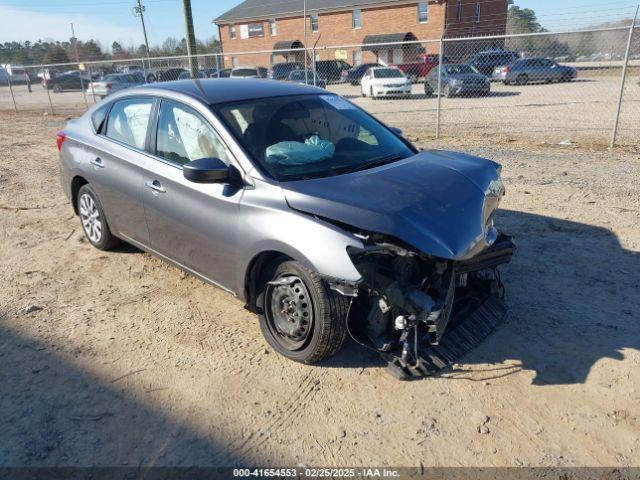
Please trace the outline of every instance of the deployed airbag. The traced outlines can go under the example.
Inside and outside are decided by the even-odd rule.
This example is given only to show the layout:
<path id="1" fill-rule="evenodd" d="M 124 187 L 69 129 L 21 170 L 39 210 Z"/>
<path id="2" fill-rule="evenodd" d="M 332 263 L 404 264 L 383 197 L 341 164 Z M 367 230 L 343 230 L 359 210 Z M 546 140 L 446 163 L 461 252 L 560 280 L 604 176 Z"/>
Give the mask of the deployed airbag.
<path id="1" fill-rule="evenodd" d="M 317 162 L 331 158 L 335 152 L 335 147 L 333 143 L 329 141 L 323 140 L 317 135 L 313 135 L 303 143 L 292 141 L 279 142 L 266 148 L 266 162 L 273 164 L 277 163 L 284 165 L 303 165 Z"/>

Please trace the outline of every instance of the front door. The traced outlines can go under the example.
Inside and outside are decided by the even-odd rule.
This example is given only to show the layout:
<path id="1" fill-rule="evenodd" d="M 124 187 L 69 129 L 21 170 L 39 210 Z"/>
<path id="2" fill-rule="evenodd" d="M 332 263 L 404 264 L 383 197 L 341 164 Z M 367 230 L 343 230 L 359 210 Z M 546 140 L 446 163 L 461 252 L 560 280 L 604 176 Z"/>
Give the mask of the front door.
<path id="1" fill-rule="evenodd" d="M 243 190 L 228 184 L 196 184 L 184 179 L 182 168 L 185 163 L 202 158 L 218 158 L 229 165 L 231 161 L 230 154 L 218 135 L 203 116 L 190 107 L 174 101 L 162 100 L 159 111 L 155 145 L 150 148 L 156 159 L 150 159 L 147 165 L 143 196 L 145 213 L 150 235 L 151 247 L 159 253 L 177 262 L 190 270 L 223 287 L 229 288 L 235 284 L 236 243 L 239 203 Z"/>

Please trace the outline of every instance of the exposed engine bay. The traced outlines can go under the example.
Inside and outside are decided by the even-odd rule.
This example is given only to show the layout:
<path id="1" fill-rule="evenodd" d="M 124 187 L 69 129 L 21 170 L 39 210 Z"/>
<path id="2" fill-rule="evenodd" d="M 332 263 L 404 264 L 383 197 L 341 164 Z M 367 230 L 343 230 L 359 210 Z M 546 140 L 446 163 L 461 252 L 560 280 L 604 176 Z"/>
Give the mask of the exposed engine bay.
<path id="1" fill-rule="evenodd" d="M 349 248 L 349 254 L 363 279 L 358 287 L 349 321 L 351 334 L 357 341 L 377 350 L 388 362 L 392 373 L 400 378 L 405 378 L 428 375 L 454 361 L 459 356 L 480 342 L 506 314 L 502 302 L 504 290 L 497 267 L 509 261 L 516 248 L 509 235 L 500 234 L 490 247 L 470 259 L 462 261 L 439 259 L 417 251 L 397 240 L 378 234 L 358 234 L 365 244 L 362 249 Z M 475 315 L 481 317 L 475 319 L 479 324 L 471 328 L 465 338 L 456 340 L 457 347 L 447 346 L 445 340 L 449 333 Z M 468 344 L 466 349 L 460 343 Z"/>

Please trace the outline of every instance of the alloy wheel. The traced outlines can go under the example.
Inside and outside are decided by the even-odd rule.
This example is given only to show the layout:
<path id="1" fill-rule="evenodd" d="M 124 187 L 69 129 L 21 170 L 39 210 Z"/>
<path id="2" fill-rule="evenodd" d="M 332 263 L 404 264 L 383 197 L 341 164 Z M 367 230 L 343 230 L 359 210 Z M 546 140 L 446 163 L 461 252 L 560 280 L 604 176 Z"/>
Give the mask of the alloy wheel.
<path id="1" fill-rule="evenodd" d="M 102 231 L 103 227 L 101 217 L 95 201 L 91 195 L 85 193 L 81 195 L 79 202 L 79 211 L 84 231 L 92 243 L 99 243 L 102 238 Z"/>

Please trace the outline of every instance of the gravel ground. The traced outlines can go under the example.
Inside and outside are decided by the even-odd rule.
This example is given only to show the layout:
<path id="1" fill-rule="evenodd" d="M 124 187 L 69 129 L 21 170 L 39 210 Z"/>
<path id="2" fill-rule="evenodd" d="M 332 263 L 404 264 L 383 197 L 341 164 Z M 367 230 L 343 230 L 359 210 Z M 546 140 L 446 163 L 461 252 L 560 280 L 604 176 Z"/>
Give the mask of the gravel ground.
<path id="1" fill-rule="evenodd" d="M 464 150 L 503 162 L 507 193 L 498 222 L 518 240 L 519 252 L 503 274 L 512 316 L 490 338 L 440 377 L 405 383 L 392 379 L 376 356 L 350 342 L 338 356 L 315 368 L 290 362 L 271 351 L 261 336 L 256 318 L 232 297 L 130 247 L 106 254 L 90 247 L 59 186 L 54 134 L 64 125 L 63 117 L 3 113 L 0 122 L 0 381 L 0 466 L 227 465 L 236 464 L 342 466 L 372 465 L 407 466 L 640 466 L 640 158 L 633 151 L 536 144 L 518 146 L 493 139 L 487 147 L 470 137 L 420 145 Z"/>

